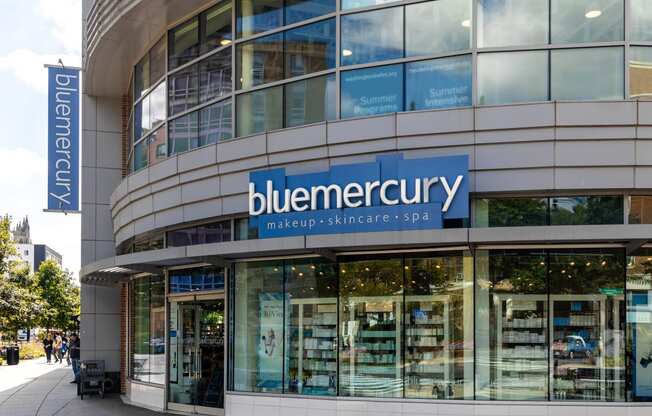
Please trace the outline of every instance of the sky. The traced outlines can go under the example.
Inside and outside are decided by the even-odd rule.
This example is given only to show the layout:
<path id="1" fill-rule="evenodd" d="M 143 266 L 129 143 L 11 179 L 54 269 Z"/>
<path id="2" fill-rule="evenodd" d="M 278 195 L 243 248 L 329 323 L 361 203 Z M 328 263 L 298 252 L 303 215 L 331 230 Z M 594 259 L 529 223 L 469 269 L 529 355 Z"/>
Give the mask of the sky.
<path id="1" fill-rule="evenodd" d="M 47 63 L 55 65 L 60 57 L 66 66 L 81 66 L 81 0 L 0 0 L 0 36 L 0 89 L 3 98 L 0 102 L 0 204 L 0 215 L 9 214 L 15 224 L 25 216 L 29 217 L 32 240 L 34 244 L 46 244 L 63 255 L 63 266 L 77 277 L 80 266 L 80 248 L 81 216 L 71 214 L 45 213 L 47 192 L 47 72 L 42 66 Z"/>

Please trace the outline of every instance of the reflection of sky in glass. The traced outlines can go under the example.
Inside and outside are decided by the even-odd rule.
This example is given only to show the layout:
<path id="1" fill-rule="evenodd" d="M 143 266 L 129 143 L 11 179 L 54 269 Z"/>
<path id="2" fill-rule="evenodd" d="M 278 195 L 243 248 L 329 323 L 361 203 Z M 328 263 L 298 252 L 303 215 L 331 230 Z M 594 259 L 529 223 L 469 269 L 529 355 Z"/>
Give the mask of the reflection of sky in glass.
<path id="1" fill-rule="evenodd" d="M 341 57 L 342 65 L 350 65 L 399 58 L 403 57 L 403 7 L 397 7 L 370 12 L 341 16 L 341 40 L 342 46 Z"/>
<path id="2" fill-rule="evenodd" d="M 425 109 L 444 108 L 470 106 L 472 91 L 472 70 L 471 55 L 447 58 L 426 61 L 416 62 L 406 64 L 406 110 L 409 111 Z"/>
<path id="3" fill-rule="evenodd" d="M 478 46 L 483 47 L 520 45 L 548 44 L 548 0 L 479 0 L 478 7 Z"/>
<path id="4" fill-rule="evenodd" d="M 330 13 L 335 11 L 335 6 L 336 0 L 287 0 L 285 8 L 285 24 L 287 25 L 319 16 Z"/>
<path id="5" fill-rule="evenodd" d="M 556 50 L 551 52 L 551 99 L 556 100 L 591 100 L 622 99 L 624 90 L 623 55 L 623 48 L 601 48 Z"/>
<path id="6" fill-rule="evenodd" d="M 342 9 L 348 9 L 372 6 L 386 4 L 396 2 L 401 0 L 341 0 L 341 5 Z"/>
<path id="7" fill-rule="evenodd" d="M 478 97 L 479 104 L 501 104 L 534 101 L 548 101 L 548 51 L 529 51 L 522 52 L 479 54 L 478 59 Z"/>
<path id="8" fill-rule="evenodd" d="M 571 43 L 590 42 L 623 40 L 624 12 L 623 0 L 594 0 L 589 2 L 583 1 L 553 0 L 551 4 L 551 40 L 552 44 L 567 42 Z M 587 12 L 600 13 L 598 17 L 587 18 Z"/>
<path id="9" fill-rule="evenodd" d="M 440 0 L 406 6 L 406 56 L 414 56 L 466 49 L 470 48 L 470 37 L 471 27 L 470 23 L 471 9 L 471 0 Z"/>
<path id="10" fill-rule="evenodd" d="M 649 0 L 630 0 L 630 32 L 631 40 L 638 41 L 644 40 L 648 41 L 652 40 L 652 2 Z"/>
<path id="11" fill-rule="evenodd" d="M 282 25 L 283 15 L 283 0 L 239 0 L 236 9 L 238 14 L 236 22 L 238 37 L 249 36 L 258 33 L 273 29 Z"/>
<path id="12" fill-rule="evenodd" d="M 394 65 L 343 72 L 341 76 L 342 89 L 341 98 L 341 117 L 346 118 L 403 111 L 403 65 Z"/>

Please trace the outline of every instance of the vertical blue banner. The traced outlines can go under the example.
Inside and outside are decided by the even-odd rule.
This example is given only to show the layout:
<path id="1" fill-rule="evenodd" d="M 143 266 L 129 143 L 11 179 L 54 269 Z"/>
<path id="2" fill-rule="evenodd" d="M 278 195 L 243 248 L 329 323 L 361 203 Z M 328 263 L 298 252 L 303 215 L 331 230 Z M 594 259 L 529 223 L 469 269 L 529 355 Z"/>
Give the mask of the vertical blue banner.
<path id="1" fill-rule="evenodd" d="M 48 66 L 48 186 L 47 209 L 58 211 L 79 211 L 79 124 L 80 70 L 76 68 L 68 68 Z"/>

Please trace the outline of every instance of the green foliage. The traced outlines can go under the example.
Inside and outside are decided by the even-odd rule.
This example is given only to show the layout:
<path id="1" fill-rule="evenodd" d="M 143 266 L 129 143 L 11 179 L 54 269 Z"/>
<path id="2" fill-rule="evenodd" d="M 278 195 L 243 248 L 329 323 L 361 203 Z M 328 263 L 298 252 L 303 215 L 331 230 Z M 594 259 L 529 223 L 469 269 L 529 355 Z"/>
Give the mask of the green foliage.
<path id="1" fill-rule="evenodd" d="M 21 345 L 19 351 L 19 356 L 20 360 L 39 358 L 45 356 L 45 352 L 42 345 L 34 342 L 32 342 Z"/>
<path id="2" fill-rule="evenodd" d="M 35 286 L 43 302 L 43 309 L 39 317 L 39 322 L 40 326 L 47 329 L 56 328 L 63 330 L 74 329 L 73 317 L 79 314 L 80 303 L 79 288 L 73 284 L 72 277 L 67 271 L 62 270 L 58 263 L 52 260 L 43 261 L 35 275 Z"/>
<path id="3" fill-rule="evenodd" d="M 17 251 L 10 232 L 11 221 L 9 216 L 6 215 L 0 218 L 0 276 L 4 276 L 9 272 L 10 266 L 10 257 L 16 255 Z"/>

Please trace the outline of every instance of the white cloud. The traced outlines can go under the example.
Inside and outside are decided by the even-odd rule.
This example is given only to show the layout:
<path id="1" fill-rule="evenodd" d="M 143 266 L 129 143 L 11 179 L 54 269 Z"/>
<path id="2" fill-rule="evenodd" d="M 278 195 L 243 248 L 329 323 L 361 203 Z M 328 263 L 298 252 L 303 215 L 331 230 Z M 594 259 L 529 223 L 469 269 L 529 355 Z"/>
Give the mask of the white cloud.
<path id="1" fill-rule="evenodd" d="M 25 188 L 25 186 L 36 179 L 40 179 L 47 175 L 47 162 L 45 158 L 38 154 L 30 150 L 21 148 L 13 149 L 6 149 L 0 148 L 0 168 L 3 172 L 11 174 L 0 175 L 0 188 L 5 189 L 13 189 L 20 190 Z"/>
<path id="2" fill-rule="evenodd" d="M 46 19 L 52 21 L 51 35 L 58 40 L 65 49 L 66 52 L 80 54 L 81 50 L 82 16 L 82 7 L 81 0 L 39 0 L 36 6 L 36 12 Z"/>
<path id="3" fill-rule="evenodd" d="M 66 66 L 80 66 L 80 59 L 78 55 L 70 54 L 57 55 L 55 54 L 40 54 L 28 49 L 19 49 L 0 57 L 0 71 L 5 71 L 10 72 L 18 79 L 30 87 L 43 94 L 47 94 L 47 76 L 43 64 L 57 64 L 58 59 L 62 59 Z"/>

